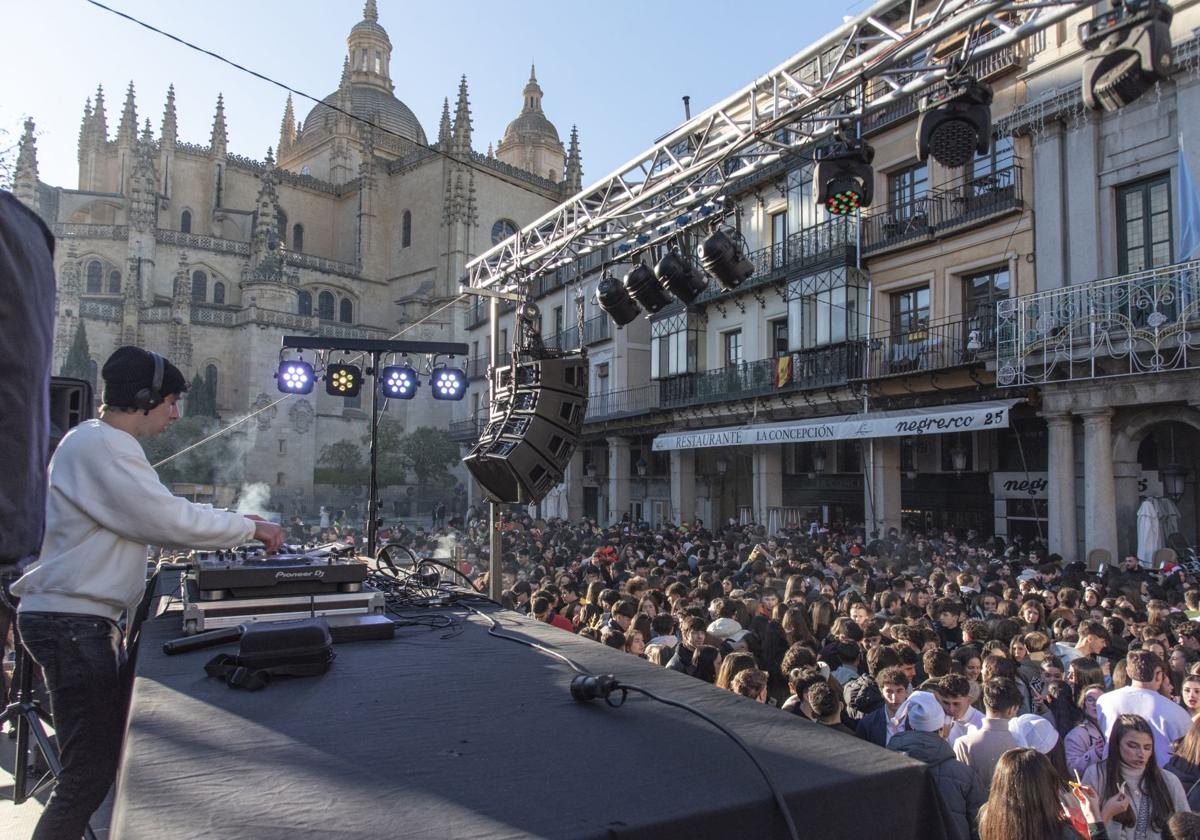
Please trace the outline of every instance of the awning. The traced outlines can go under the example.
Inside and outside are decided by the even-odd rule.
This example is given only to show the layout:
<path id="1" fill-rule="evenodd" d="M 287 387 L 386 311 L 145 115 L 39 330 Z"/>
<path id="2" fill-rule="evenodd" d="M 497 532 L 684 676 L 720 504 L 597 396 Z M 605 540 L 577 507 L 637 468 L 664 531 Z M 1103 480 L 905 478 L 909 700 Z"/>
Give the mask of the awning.
<path id="1" fill-rule="evenodd" d="M 1013 399 L 934 407 L 855 414 L 780 423 L 728 427 L 659 435 L 654 439 L 652 449 L 656 451 L 786 443 L 799 443 L 889 437 L 904 437 L 1008 428 L 1010 408 L 1021 400 Z"/>

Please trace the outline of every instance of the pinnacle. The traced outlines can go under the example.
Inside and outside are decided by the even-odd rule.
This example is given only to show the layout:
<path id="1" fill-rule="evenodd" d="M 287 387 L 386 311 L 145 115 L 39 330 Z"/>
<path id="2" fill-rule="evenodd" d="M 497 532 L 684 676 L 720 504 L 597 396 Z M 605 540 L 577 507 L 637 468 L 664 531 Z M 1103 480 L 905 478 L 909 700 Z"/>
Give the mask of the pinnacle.
<path id="1" fill-rule="evenodd" d="M 375 22 L 378 22 L 378 12 L 376 0 L 366 0 L 364 7 L 363 14 L 364 20 Z"/>

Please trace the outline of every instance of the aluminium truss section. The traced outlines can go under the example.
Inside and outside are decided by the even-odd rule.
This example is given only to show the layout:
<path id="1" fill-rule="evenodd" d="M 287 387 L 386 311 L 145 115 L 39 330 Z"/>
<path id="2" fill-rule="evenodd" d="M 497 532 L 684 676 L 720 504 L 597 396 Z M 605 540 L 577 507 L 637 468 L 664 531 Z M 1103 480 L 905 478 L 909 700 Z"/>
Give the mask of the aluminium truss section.
<path id="1" fill-rule="evenodd" d="M 700 220 L 702 214 L 721 213 L 724 185 L 817 143 L 846 121 L 855 121 L 900 99 L 938 83 L 955 67 L 950 56 L 935 57 L 951 43 L 964 43 L 957 60 L 980 61 L 1090 6 L 1092 0 L 937 0 L 880 0 L 869 10 L 667 135 L 653 147 L 468 263 L 464 284 L 470 289 L 513 288 L 532 275 L 569 263 L 578 257 L 618 242 L 637 248 Z M 880 79 L 883 89 L 868 99 L 862 95 L 867 81 Z M 985 25 L 998 34 L 984 39 L 972 38 Z"/>

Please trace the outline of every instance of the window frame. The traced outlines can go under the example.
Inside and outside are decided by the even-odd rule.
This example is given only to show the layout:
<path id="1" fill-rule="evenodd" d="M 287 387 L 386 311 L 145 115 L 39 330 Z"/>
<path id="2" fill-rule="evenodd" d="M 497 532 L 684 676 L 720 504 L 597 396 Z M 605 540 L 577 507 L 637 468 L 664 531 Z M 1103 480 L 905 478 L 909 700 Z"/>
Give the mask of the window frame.
<path id="1" fill-rule="evenodd" d="M 745 361 L 745 350 L 743 342 L 744 335 L 741 326 L 721 332 L 723 368 L 739 368 Z"/>
<path id="2" fill-rule="evenodd" d="M 1173 233 L 1174 229 L 1174 204 L 1171 185 L 1171 172 L 1167 171 L 1115 187 L 1117 240 L 1118 274 L 1123 275 L 1136 273 L 1171 264 L 1174 257 Z M 1141 192 L 1142 200 L 1142 244 L 1135 247 L 1144 252 L 1144 262 L 1139 268 L 1132 268 L 1129 260 L 1128 227 L 1130 220 L 1127 216 L 1126 197 Z M 1157 214 L 1152 211 L 1152 189 L 1160 185 L 1165 186 L 1167 199 L 1165 213 L 1167 221 L 1167 233 L 1165 241 L 1167 246 L 1167 260 L 1162 263 L 1155 263 L 1153 253 L 1156 242 L 1153 238 L 1153 219 Z"/>
<path id="3" fill-rule="evenodd" d="M 889 296 L 889 317 L 893 339 L 899 341 L 922 340 L 927 336 L 932 314 L 932 298 L 930 285 L 926 283 L 891 292 Z M 924 311 L 924 319 L 915 330 L 912 325 L 912 315 Z M 900 310 L 897 305 L 906 300 L 911 300 L 915 305 Z M 925 295 L 925 304 L 920 306 L 920 295 L 923 291 Z M 901 315 L 907 316 L 907 320 L 902 320 Z"/>

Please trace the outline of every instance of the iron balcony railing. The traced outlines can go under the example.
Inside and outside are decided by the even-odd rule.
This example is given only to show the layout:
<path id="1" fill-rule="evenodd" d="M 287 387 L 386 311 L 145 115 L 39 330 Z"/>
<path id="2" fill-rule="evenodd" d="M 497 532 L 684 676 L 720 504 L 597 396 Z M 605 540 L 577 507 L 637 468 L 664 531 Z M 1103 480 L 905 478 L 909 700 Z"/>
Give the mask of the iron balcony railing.
<path id="1" fill-rule="evenodd" d="M 586 346 L 598 343 L 613 338 L 613 327 L 611 319 L 606 314 L 585 320 L 583 324 L 583 344 Z"/>
<path id="2" fill-rule="evenodd" d="M 477 441 L 482 431 L 486 418 L 479 416 L 474 416 L 464 420 L 451 422 L 449 426 L 450 437 L 457 442 L 472 444 Z"/>
<path id="3" fill-rule="evenodd" d="M 479 355 L 466 360 L 465 372 L 469 380 L 478 380 L 486 377 L 490 361 L 490 356 L 486 355 Z M 511 356 L 511 351 L 505 351 L 500 354 L 498 363 L 501 367 L 509 364 Z"/>
<path id="4" fill-rule="evenodd" d="M 608 391 L 589 395 L 587 410 L 585 416 L 585 422 L 595 422 L 643 414 L 660 408 L 660 387 L 658 382 L 627 389 Z"/>
<path id="5" fill-rule="evenodd" d="M 1200 366 L 1200 261 L 1192 261 L 1003 300 L 997 304 L 997 383 L 1002 386 L 1021 386 L 1056 381 L 1082 380 L 1192 369 Z"/>
<path id="6" fill-rule="evenodd" d="M 985 308 L 973 317 L 961 320 L 924 324 L 910 331 L 873 337 L 867 344 L 865 374 L 869 379 L 908 375 L 980 363 L 995 353 L 996 341 L 995 314 L 990 308 Z"/>
<path id="7" fill-rule="evenodd" d="M 775 282 L 787 276 L 836 260 L 852 260 L 857 239 L 856 223 L 852 216 L 832 217 L 813 226 L 789 235 L 783 241 L 749 252 L 747 258 L 755 268 L 752 276 L 736 289 L 726 290 L 710 279 L 709 288 L 695 302 L 701 304 L 739 294 L 760 286 Z"/>
<path id="8" fill-rule="evenodd" d="M 862 251 L 866 255 L 927 242 L 938 236 L 946 235 L 1018 209 L 1022 206 L 1021 164 L 1014 162 L 1007 165 L 974 177 L 963 177 L 944 183 L 922 195 L 872 208 L 862 219 Z"/>

